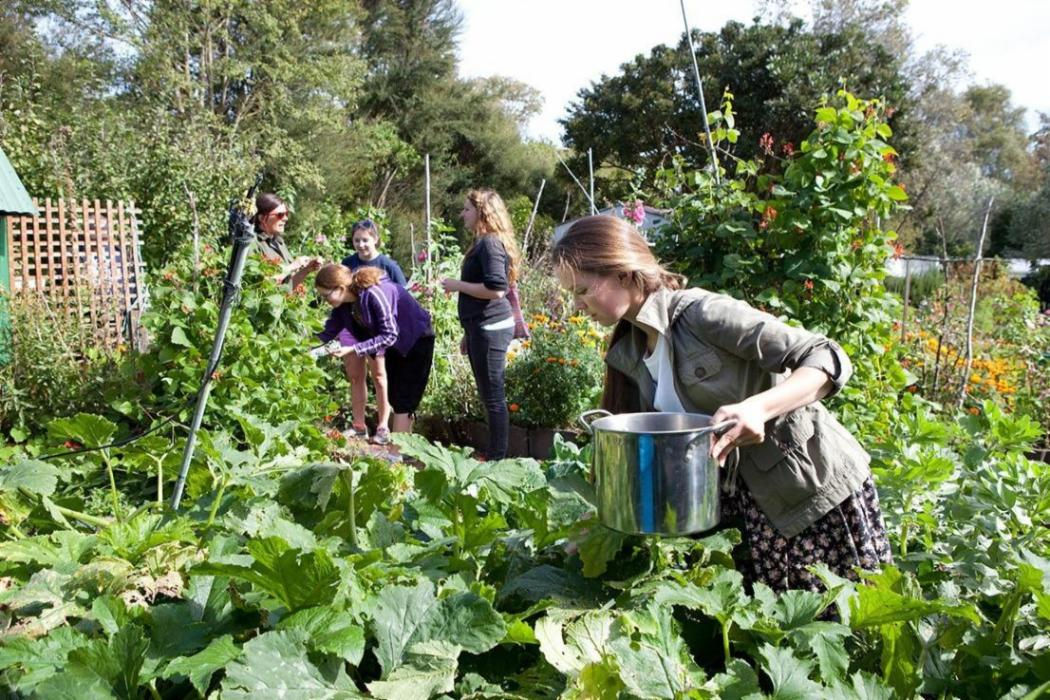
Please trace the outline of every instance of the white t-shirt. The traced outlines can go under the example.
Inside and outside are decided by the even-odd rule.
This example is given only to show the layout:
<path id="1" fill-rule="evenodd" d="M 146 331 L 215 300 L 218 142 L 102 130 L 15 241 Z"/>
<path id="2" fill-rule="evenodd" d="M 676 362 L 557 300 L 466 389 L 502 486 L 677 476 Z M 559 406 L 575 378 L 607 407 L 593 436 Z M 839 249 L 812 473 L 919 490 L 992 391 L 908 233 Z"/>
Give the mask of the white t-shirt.
<path id="1" fill-rule="evenodd" d="M 652 353 L 642 358 L 656 386 L 654 405 L 657 411 L 670 412 L 686 412 L 674 388 L 674 373 L 671 363 L 669 346 L 664 336 L 659 335 Z"/>

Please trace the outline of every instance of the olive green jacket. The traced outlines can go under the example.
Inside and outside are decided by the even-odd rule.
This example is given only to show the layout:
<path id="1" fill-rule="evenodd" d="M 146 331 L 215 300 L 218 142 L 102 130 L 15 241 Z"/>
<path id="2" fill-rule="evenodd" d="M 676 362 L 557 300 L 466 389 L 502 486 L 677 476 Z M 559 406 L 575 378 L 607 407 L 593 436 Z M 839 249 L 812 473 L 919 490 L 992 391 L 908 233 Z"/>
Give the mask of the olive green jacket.
<path id="1" fill-rule="evenodd" d="M 635 319 L 664 336 L 669 344 L 676 391 L 686 411 L 713 414 L 719 407 L 741 401 L 783 382 L 792 369 L 815 366 L 829 375 L 836 393 L 853 373 L 849 359 L 838 345 L 823 337 L 783 323 L 772 316 L 731 297 L 698 289 L 680 291 L 660 290 L 648 296 Z M 859 489 L 870 473 L 870 458 L 853 436 L 818 401 L 767 422 L 765 442 L 740 448 L 739 473 L 760 508 L 779 532 L 788 537 L 798 534 Z M 643 360 L 646 352 L 646 334 L 632 323 L 629 333 L 618 340 L 607 352 L 606 364 L 627 376 L 638 393 L 627 401 L 638 411 L 654 411 L 655 386 Z"/>

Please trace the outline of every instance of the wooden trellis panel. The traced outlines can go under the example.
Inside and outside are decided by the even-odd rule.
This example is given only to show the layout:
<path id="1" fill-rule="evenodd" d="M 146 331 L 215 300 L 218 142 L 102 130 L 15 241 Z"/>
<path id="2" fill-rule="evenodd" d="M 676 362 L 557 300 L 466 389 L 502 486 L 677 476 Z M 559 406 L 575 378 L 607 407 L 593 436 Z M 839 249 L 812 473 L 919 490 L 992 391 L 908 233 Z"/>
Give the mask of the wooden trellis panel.
<path id="1" fill-rule="evenodd" d="M 10 288 L 12 295 L 42 294 L 56 310 L 61 309 L 93 330 L 97 342 L 111 347 L 123 342 L 136 342 L 140 336 L 138 321 L 145 297 L 140 235 L 137 216 L 139 210 L 131 203 L 93 200 L 71 201 L 47 198 L 42 205 L 35 199 L 39 216 L 13 216 L 9 218 L 8 237 Z"/>

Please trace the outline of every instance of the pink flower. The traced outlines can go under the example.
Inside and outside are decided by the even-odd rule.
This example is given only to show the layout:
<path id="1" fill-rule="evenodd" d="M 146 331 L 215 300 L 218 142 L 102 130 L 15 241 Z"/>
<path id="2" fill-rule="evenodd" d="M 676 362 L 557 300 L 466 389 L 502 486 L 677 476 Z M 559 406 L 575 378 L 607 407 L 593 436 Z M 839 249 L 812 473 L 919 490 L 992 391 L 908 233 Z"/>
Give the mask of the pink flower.
<path id="1" fill-rule="evenodd" d="M 322 245 L 327 243 L 328 241 L 327 237 L 322 233 L 318 233 L 315 237 L 315 242 Z"/>
<path id="2" fill-rule="evenodd" d="M 762 151 L 767 155 L 773 155 L 774 139 L 769 132 L 763 134 L 759 141 L 759 145 Z"/>
<path id="3" fill-rule="evenodd" d="M 417 255 L 417 261 L 422 262 L 426 261 L 427 259 L 427 254 L 426 250 L 420 250 L 420 251 Z"/>
<path id="4" fill-rule="evenodd" d="M 782 151 L 785 156 L 790 157 L 793 155 L 795 149 L 793 143 L 789 142 L 785 142 L 782 147 Z"/>
<path id="5" fill-rule="evenodd" d="M 643 202 L 640 200 L 635 200 L 634 202 L 623 206 L 623 214 L 625 218 L 631 221 L 637 226 L 642 224 L 645 219 L 645 210 Z"/>

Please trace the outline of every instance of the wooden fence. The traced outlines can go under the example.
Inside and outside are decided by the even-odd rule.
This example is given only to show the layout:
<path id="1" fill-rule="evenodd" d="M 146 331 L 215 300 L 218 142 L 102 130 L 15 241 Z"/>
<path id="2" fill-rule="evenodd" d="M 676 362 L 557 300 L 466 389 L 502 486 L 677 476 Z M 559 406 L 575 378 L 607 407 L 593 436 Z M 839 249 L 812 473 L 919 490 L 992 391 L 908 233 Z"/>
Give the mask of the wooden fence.
<path id="1" fill-rule="evenodd" d="M 13 296 L 39 294 L 56 310 L 60 310 L 80 323 L 86 323 L 98 343 L 110 347 L 126 342 L 138 344 L 141 338 L 139 323 L 145 292 L 143 285 L 144 274 L 137 210 L 133 203 L 83 200 L 79 202 L 47 198 L 42 205 L 34 199 L 40 216 L 13 216 L 9 218 L 8 235 L 10 289 Z"/>

